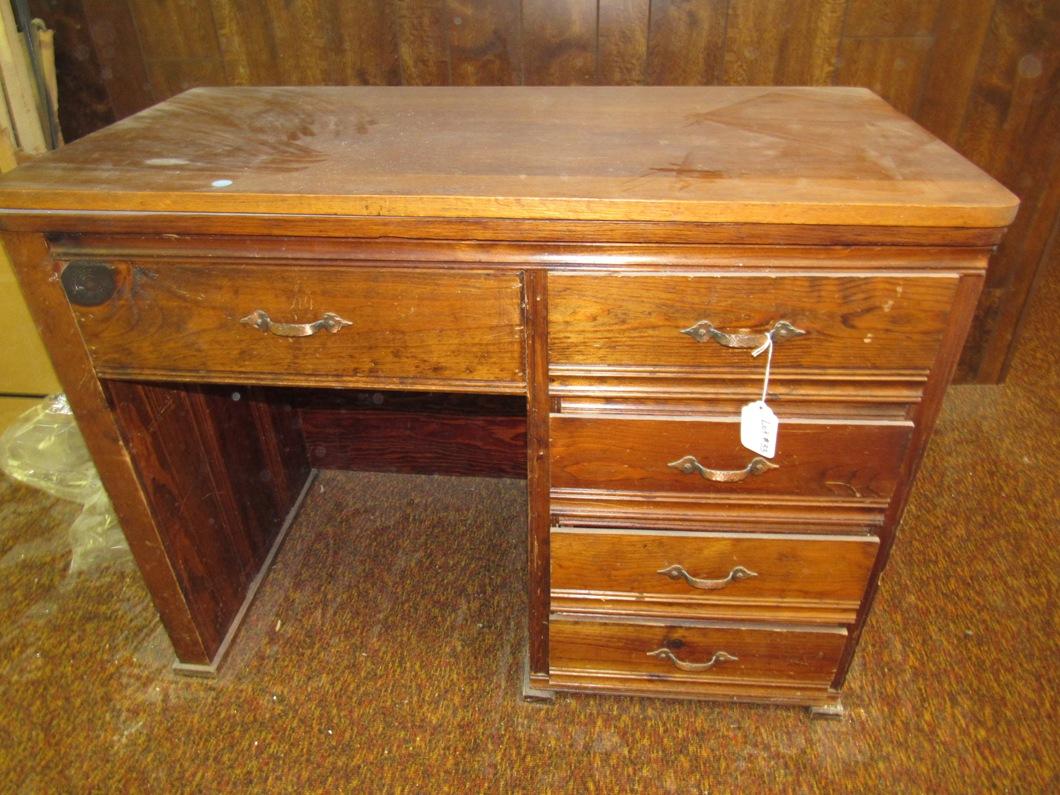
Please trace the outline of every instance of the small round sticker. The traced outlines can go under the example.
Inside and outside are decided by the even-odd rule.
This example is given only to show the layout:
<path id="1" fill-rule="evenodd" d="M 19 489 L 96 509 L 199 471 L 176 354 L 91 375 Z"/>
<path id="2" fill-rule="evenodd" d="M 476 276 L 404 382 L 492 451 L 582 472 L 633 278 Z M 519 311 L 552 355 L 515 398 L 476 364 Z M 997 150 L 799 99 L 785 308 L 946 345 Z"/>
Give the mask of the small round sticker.
<path id="1" fill-rule="evenodd" d="M 216 188 L 220 188 L 227 187 L 233 184 L 233 181 L 230 179 L 218 179 L 211 182 L 211 186 Z"/>

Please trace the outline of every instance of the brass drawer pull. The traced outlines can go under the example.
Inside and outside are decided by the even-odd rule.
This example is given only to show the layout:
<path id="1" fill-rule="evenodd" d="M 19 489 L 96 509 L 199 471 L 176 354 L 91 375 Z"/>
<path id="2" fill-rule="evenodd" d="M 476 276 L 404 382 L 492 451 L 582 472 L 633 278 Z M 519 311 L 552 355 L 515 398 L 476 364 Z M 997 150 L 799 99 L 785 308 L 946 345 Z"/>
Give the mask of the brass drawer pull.
<path id="1" fill-rule="evenodd" d="M 693 672 L 706 671 L 723 662 L 738 661 L 738 658 L 724 651 L 716 651 L 709 661 L 702 663 L 693 663 L 681 660 L 668 648 L 664 647 L 646 653 L 647 655 L 666 660 L 681 670 Z"/>
<path id="2" fill-rule="evenodd" d="M 689 455 L 668 464 L 667 466 L 678 470 L 685 474 L 700 474 L 704 479 L 719 482 L 736 482 L 741 481 L 751 475 L 759 475 L 771 469 L 775 469 L 779 466 L 759 456 L 754 457 L 743 469 L 735 470 L 721 470 L 705 468 L 694 456 Z"/>
<path id="3" fill-rule="evenodd" d="M 352 323 L 335 314 L 330 312 L 324 314 L 321 319 L 310 323 L 282 323 L 273 321 L 266 311 L 258 309 L 241 319 L 240 323 L 256 328 L 264 332 L 283 337 L 302 337 L 311 336 L 324 330 L 335 333 Z"/>
<path id="4" fill-rule="evenodd" d="M 673 580 L 684 579 L 686 583 L 692 587 L 704 590 L 720 590 L 734 582 L 758 576 L 756 572 L 751 571 L 740 565 L 734 566 L 726 577 L 719 579 L 706 579 L 694 577 L 682 566 L 675 564 L 659 570 L 656 573 L 666 576 Z"/>
<path id="5" fill-rule="evenodd" d="M 702 320 L 681 332 L 700 342 L 704 342 L 711 339 L 723 346 L 733 348 L 761 348 L 770 337 L 775 343 L 788 339 L 804 335 L 808 332 L 796 327 L 788 321 L 783 319 L 777 321 L 769 331 L 762 333 L 727 333 L 715 328 L 709 320 Z"/>

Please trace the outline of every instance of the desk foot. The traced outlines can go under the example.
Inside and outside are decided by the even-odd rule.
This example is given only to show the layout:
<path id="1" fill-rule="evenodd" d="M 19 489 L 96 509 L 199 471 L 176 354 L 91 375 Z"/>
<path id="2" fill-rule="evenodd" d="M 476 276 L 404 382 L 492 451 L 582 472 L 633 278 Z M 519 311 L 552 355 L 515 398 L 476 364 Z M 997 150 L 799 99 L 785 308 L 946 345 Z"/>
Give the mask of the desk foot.
<path id="1" fill-rule="evenodd" d="M 243 603 L 233 619 L 226 634 L 212 660 L 206 664 L 184 663 L 178 660 L 173 663 L 172 669 L 177 675 L 202 678 L 215 678 L 219 668 L 241 626 L 245 616 L 286 537 L 288 531 L 301 508 L 310 487 L 317 477 L 317 470 L 313 469 L 309 474 L 299 494 L 287 515 L 257 575 L 249 586 Z"/>
<path id="2" fill-rule="evenodd" d="M 551 705 L 554 701 L 555 695 L 555 691 L 536 687 L 531 683 L 530 676 L 528 655 L 524 655 L 523 668 L 522 695 L 524 702 L 532 704 Z"/>
<path id="3" fill-rule="evenodd" d="M 841 720 L 845 715 L 845 710 L 843 706 L 839 701 L 833 704 L 812 706 L 808 708 L 811 719 L 818 719 Z"/>

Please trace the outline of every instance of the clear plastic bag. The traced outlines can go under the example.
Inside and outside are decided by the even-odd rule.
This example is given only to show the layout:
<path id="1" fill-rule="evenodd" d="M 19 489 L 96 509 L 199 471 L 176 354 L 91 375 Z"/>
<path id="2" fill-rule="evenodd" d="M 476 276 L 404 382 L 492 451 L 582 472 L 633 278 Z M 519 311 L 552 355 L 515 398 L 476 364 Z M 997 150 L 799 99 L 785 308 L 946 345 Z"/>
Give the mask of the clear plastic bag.
<path id="1" fill-rule="evenodd" d="M 82 504 L 83 509 L 68 529 L 71 552 L 70 573 L 76 573 L 106 563 L 130 560 L 130 552 L 113 510 L 68 404 L 65 395 L 59 394 L 46 399 L 23 414 L 0 435 L 0 469 L 13 479 L 62 499 Z"/>

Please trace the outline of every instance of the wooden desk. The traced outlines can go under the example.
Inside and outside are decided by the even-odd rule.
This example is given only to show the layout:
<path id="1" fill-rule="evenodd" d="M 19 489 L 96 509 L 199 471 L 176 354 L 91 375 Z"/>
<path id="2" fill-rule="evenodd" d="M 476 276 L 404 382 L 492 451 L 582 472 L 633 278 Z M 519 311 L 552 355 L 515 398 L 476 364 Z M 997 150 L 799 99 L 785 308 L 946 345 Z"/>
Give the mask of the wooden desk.
<path id="1" fill-rule="evenodd" d="M 8 251 L 184 671 L 208 673 L 217 667 L 316 465 L 377 462 L 385 468 L 511 473 L 526 470 L 529 498 L 529 673 L 536 688 L 766 701 L 834 709 L 924 447 L 971 320 L 989 254 L 1015 213 L 1016 197 L 869 92 L 845 88 L 600 88 L 542 89 L 233 88 L 190 91 L 16 171 L 0 181 L 0 218 Z M 781 420 L 776 456 L 768 461 L 740 446 L 740 407 L 761 395 L 765 363 L 750 353 L 785 322 L 802 333 L 776 333 L 768 401 Z"/>

